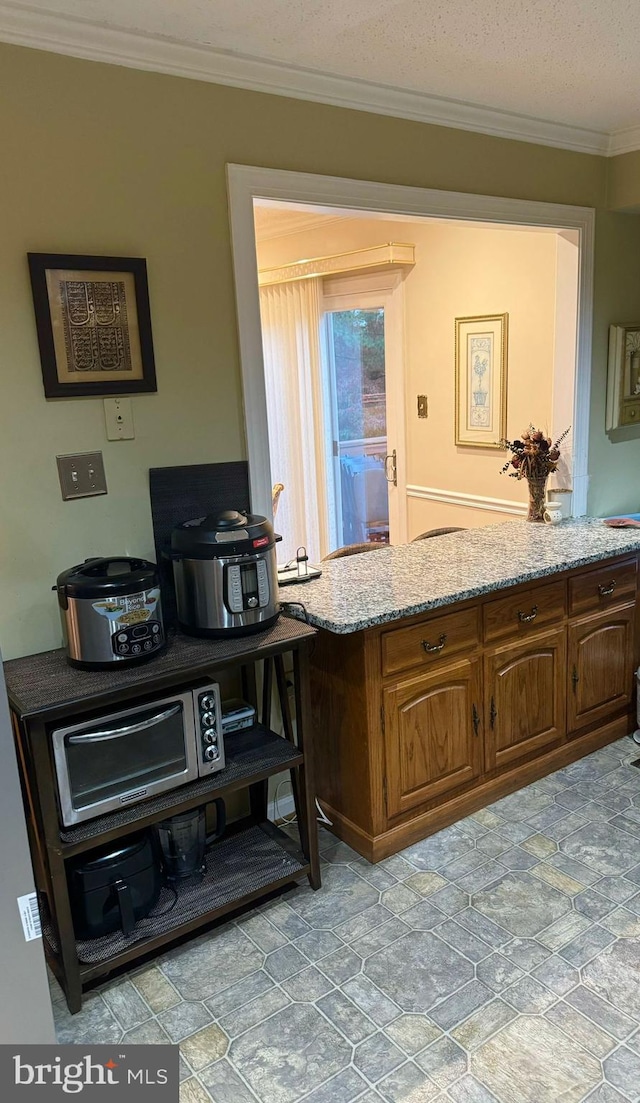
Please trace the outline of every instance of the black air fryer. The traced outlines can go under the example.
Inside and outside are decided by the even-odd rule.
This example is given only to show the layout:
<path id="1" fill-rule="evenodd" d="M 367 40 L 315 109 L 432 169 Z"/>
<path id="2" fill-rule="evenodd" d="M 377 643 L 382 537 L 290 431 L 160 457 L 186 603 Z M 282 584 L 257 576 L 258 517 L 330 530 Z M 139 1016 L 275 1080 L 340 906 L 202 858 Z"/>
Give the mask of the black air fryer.
<path id="1" fill-rule="evenodd" d="M 124 839 L 120 845 L 109 844 L 93 851 L 91 857 L 79 859 L 68 868 L 68 887 L 76 937 L 80 939 L 96 938 L 120 929 L 124 935 L 130 935 L 136 922 L 147 915 L 158 901 L 162 884 L 159 862 L 153 833 L 145 831 Z"/>

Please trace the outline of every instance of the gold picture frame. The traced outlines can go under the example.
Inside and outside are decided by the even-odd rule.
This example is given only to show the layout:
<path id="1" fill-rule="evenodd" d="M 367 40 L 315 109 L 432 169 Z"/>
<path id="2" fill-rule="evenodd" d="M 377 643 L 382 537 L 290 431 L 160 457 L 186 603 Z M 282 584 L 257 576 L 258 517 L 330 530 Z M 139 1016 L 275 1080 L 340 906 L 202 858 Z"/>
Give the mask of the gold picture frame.
<path id="1" fill-rule="evenodd" d="M 640 324 L 628 325 L 616 325 L 609 327 L 609 348 L 607 381 L 606 428 L 607 432 L 624 427 L 640 426 Z"/>
<path id="2" fill-rule="evenodd" d="M 500 450 L 500 440 L 506 437 L 507 401 L 507 381 L 508 313 L 455 318 L 455 442 L 456 446 Z"/>

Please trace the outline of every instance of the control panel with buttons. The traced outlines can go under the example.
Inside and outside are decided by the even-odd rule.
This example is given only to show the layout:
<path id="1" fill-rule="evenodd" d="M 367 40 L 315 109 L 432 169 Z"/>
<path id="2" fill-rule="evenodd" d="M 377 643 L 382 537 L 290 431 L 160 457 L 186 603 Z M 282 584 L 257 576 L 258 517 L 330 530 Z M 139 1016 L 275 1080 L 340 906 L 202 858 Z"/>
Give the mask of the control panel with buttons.
<path id="1" fill-rule="evenodd" d="M 149 654 L 161 648 L 165 642 L 162 624 L 156 620 L 149 620 L 139 624 L 119 627 L 112 636 L 112 647 L 115 654 L 120 657 L 124 658 Z"/>
<path id="2" fill-rule="evenodd" d="M 267 564 L 264 558 L 256 557 L 255 559 L 245 563 L 228 564 L 225 569 L 226 573 L 225 597 L 228 609 L 232 613 L 241 613 L 248 609 L 263 608 L 269 604 L 270 598 L 270 591 Z"/>
<path id="3" fill-rule="evenodd" d="M 200 763 L 200 775 L 215 772 L 225 767 L 224 743 L 222 725 L 222 712 L 219 685 L 215 683 L 194 692 L 197 731 L 199 735 L 198 748 Z"/>

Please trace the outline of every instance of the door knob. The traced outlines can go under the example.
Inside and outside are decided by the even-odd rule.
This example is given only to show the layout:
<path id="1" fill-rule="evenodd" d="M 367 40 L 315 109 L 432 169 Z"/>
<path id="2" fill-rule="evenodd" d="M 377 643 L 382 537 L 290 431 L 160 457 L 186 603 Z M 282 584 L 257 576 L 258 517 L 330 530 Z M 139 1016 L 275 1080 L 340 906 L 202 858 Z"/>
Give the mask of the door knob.
<path id="1" fill-rule="evenodd" d="M 395 448 L 393 451 L 385 456 L 384 464 L 385 476 L 388 482 L 394 484 L 392 485 L 397 486 L 397 452 Z"/>

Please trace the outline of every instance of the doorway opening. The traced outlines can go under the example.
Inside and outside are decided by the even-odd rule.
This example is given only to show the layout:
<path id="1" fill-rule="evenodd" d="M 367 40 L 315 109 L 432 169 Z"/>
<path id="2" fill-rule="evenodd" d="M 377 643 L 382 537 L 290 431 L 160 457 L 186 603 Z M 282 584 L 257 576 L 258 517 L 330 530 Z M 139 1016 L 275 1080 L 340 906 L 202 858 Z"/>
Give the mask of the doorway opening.
<path id="1" fill-rule="evenodd" d="M 268 512 L 272 483 L 283 483 L 276 526 L 284 537 L 280 561 L 290 558 L 303 543 L 314 561 L 345 544 L 403 542 L 434 526 L 488 524 L 526 515 L 525 486 L 499 475 L 505 456 L 496 450 L 456 446 L 454 428 L 454 319 L 509 314 L 507 437 L 517 437 L 530 420 L 555 435 L 572 425 L 572 435 L 557 489 L 570 489 L 573 515 L 585 513 L 588 417 L 593 211 L 583 209 L 432 192 L 229 166 L 229 182 L 253 508 Z M 283 342 L 282 311 L 288 313 L 288 338 Z"/>

